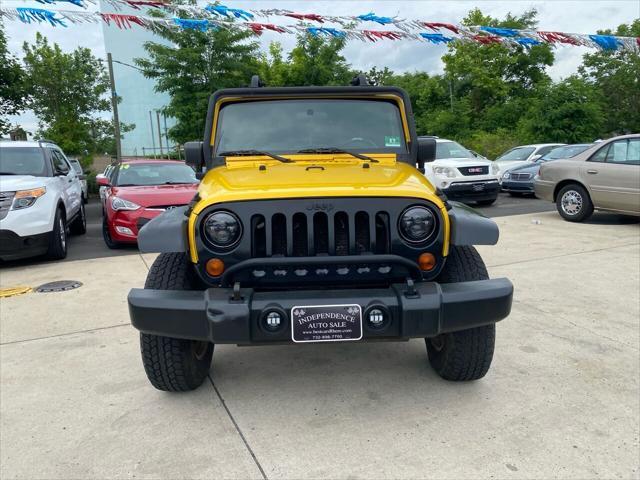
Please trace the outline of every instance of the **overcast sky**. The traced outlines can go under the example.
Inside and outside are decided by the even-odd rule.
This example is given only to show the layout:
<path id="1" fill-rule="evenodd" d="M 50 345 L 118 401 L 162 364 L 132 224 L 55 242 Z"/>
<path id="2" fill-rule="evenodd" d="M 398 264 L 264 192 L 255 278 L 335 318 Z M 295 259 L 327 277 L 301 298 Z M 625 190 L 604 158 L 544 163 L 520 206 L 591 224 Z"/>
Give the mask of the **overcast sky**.
<path id="1" fill-rule="evenodd" d="M 537 9 L 540 30 L 590 34 L 605 28 L 615 29 L 619 24 L 629 23 L 640 16 L 640 0 L 558 0 L 536 1 L 531 0 L 479 1 L 389 0 L 381 1 L 353 0 L 314 1 L 294 0 L 229 0 L 222 3 L 230 7 L 249 9 L 282 8 L 300 12 L 333 15 L 358 15 L 374 11 L 378 15 L 438 22 L 459 23 L 469 10 L 478 7 L 486 14 L 500 18 L 510 12 L 517 15 L 531 8 Z M 374 66 L 381 67 L 387 66 L 397 72 L 418 70 L 437 74 L 443 70 L 441 55 L 447 50 L 443 47 L 412 41 L 381 41 L 374 43 L 351 41 L 345 49 L 344 55 L 354 68 L 366 70 Z M 98 24 L 85 24 L 71 25 L 67 28 L 54 28 L 44 24 L 26 25 L 18 21 L 4 21 L 10 50 L 20 57 L 23 42 L 34 42 L 36 30 L 41 32 L 67 52 L 81 45 L 90 48 L 96 56 L 105 57 L 105 51 L 102 36 L 102 27 Z M 555 64 L 548 70 L 552 78 L 561 79 L 575 72 L 587 48 L 566 46 L 557 48 Z M 288 51 L 296 41 L 294 36 L 267 32 L 259 39 L 265 48 L 270 41 L 280 41 Z M 15 0 L 1 0 L 4 7 L 30 6 L 43 8 L 42 4 L 33 1 Z M 35 130 L 35 119 L 31 113 L 12 119 L 31 131 Z M 63 6 L 45 6 L 51 9 L 79 9 L 69 4 Z M 274 17 L 270 20 L 261 20 L 284 24 L 294 22 Z"/>

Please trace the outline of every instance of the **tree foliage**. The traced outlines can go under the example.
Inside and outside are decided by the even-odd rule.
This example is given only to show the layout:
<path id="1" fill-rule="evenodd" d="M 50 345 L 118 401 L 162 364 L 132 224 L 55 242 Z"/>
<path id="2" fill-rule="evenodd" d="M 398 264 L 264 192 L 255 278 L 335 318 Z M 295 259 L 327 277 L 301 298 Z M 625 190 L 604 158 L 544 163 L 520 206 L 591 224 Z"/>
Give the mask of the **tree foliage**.
<path id="1" fill-rule="evenodd" d="M 103 63 L 94 56 L 88 48 L 80 47 L 69 53 L 64 53 L 56 43 L 52 45 L 38 32 L 35 43 L 31 45 L 25 42 L 23 46 L 27 88 L 30 94 L 29 106 L 37 115 L 40 125 L 39 134 L 56 142 L 66 153 L 84 155 L 94 153 L 104 147 L 107 138 L 113 135 L 113 130 L 105 120 L 97 118 L 99 114 L 110 109 L 109 101 L 105 95 L 110 87 Z"/>
<path id="2" fill-rule="evenodd" d="M 246 86 L 252 74 L 258 71 L 258 43 L 247 40 L 252 36 L 249 32 L 230 29 L 217 29 L 204 32 L 193 30 L 167 31 L 161 33 L 171 44 L 152 42 L 144 44 L 149 57 L 136 59 L 136 63 L 142 68 L 145 76 L 156 80 L 156 90 L 169 93 L 170 101 L 163 113 L 176 119 L 176 125 L 168 130 L 168 136 L 179 143 L 202 137 L 209 97 L 215 91 L 222 88 Z"/>
<path id="3" fill-rule="evenodd" d="M 8 52 L 7 45 L 7 41 L 2 23 L 0 21 L 0 135 L 7 133 L 10 128 L 10 122 L 6 116 L 18 114 L 25 106 L 27 99 L 27 93 L 24 81 L 25 74 L 21 65 L 15 57 Z"/>

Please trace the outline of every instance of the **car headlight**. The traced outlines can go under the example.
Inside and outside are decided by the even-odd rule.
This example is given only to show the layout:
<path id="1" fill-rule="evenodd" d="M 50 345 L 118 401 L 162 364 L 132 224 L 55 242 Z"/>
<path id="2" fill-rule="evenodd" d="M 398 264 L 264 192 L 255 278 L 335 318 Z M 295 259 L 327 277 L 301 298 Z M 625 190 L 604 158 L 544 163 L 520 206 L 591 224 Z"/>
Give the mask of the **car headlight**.
<path id="1" fill-rule="evenodd" d="M 236 244 L 240 239 L 242 231 L 242 227 L 238 218 L 233 214 L 227 211 L 217 211 L 208 215 L 203 222 L 203 231 L 207 240 L 216 247 L 228 248 Z"/>
<path id="2" fill-rule="evenodd" d="M 494 175 L 498 174 L 500 170 L 499 165 L 492 163 L 491 167 L 491 171 Z"/>
<path id="3" fill-rule="evenodd" d="M 141 208 L 140 205 L 137 204 L 119 197 L 111 197 L 111 203 L 112 209 L 116 211 L 123 210 L 132 211 Z"/>
<path id="4" fill-rule="evenodd" d="M 399 225 L 399 231 L 403 239 L 410 243 L 420 243 L 425 241 L 434 233 L 436 226 L 436 220 L 434 215 L 431 210 L 425 207 L 416 206 L 411 207 L 404 211 L 400 218 Z"/>
<path id="5" fill-rule="evenodd" d="M 13 202 L 12 206 L 12 210 L 16 210 L 20 209 L 27 208 L 33 205 L 39 197 L 43 196 L 46 192 L 46 187 L 40 187 L 34 189 L 26 190 L 22 190 L 16 191 Z"/>
<path id="6" fill-rule="evenodd" d="M 454 169 L 449 167 L 435 166 L 434 165 L 433 170 L 434 174 L 437 175 L 445 176 L 449 178 L 454 178 L 456 175 Z"/>
<path id="7" fill-rule="evenodd" d="M 511 173 L 508 172 L 504 173 L 503 178 L 504 179 L 508 179 L 510 178 L 510 174 Z"/>

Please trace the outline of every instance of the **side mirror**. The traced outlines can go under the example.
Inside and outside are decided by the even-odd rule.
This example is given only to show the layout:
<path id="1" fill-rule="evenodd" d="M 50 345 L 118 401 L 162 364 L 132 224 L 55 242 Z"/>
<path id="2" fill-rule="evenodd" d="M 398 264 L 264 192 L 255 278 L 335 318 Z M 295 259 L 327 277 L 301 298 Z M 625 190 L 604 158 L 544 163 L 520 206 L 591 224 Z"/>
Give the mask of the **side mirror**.
<path id="1" fill-rule="evenodd" d="M 436 157 L 436 138 L 424 137 L 422 138 L 418 138 L 418 150 L 417 157 L 418 169 L 424 174 L 424 164 L 428 162 L 433 162 Z"/>
<path id="2" fill-rule="evenodd" d="M 196 174 L 202 173 L 202 170 L 204 166 L 204 146 L 202 141 L 192 141 L 184 143 L 185 158 L 186 164 L 193 168 L 196 172 Z"/>
<path id="3" fill-rule="evenodd" d="M 96 182 L 98 186 L 103 186 L 107 187 L 110 186 L 109 179 L 102 174 L 98 174 L 97 176 L 96 174 Z"/>

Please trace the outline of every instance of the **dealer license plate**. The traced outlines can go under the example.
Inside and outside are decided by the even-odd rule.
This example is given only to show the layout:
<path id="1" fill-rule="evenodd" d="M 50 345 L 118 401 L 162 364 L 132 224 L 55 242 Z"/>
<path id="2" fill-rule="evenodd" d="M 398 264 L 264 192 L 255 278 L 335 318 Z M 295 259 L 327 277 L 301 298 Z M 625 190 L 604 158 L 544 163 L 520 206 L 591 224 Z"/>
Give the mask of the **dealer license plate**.
<path id="1" fill-rule="evenodd" d="M 473 191 L 482 191 L 485 189 L 485 185 L 481 183 L 476 183 L 478 184 L 473 184 L 472 187 Z"/>
<path id="2" fill-rule="evenodd" d="M 295 343 L 312 342 L 354 341 L 362 339 L 362 310 L 360 305 L 354 304 L 346 305 L 329 305 L 295 306 L 291 309 L 292 339 Z"/>

